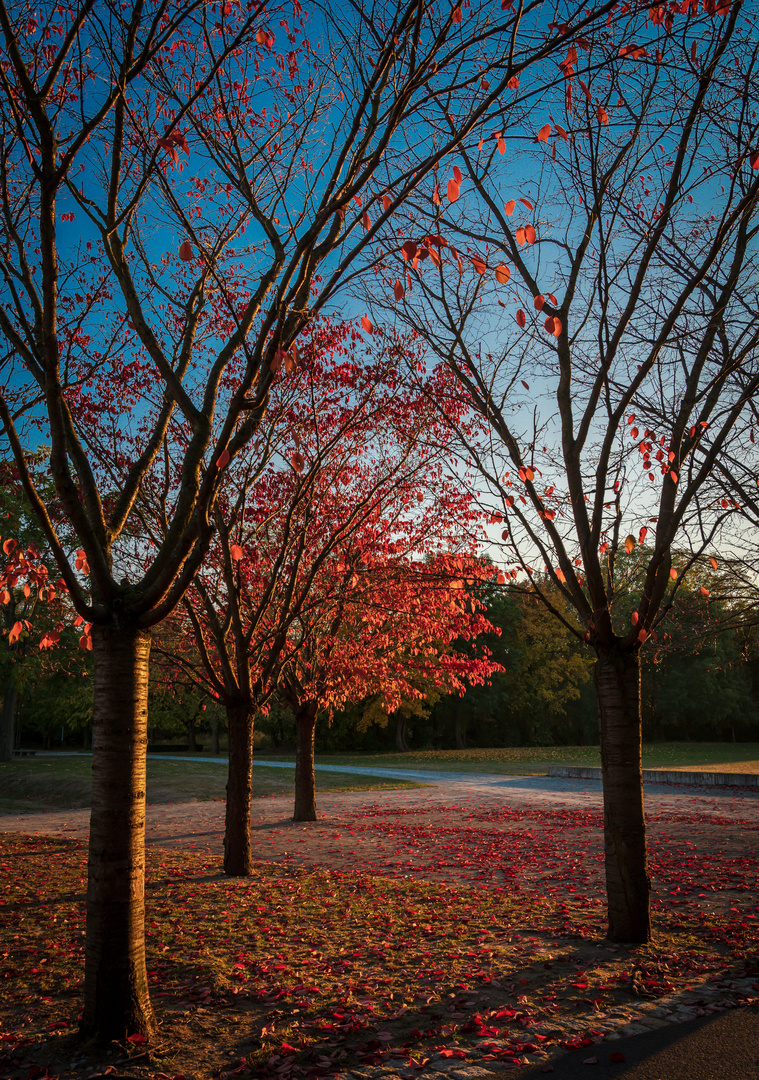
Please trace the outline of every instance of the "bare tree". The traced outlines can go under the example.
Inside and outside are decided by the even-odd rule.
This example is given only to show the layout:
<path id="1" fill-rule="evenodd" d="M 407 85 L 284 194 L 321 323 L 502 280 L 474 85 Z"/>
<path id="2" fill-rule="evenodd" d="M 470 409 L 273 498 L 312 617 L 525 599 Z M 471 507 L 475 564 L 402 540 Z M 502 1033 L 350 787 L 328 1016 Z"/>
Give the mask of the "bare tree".
<path id="1" fill-rule="evenodd" d="M 672 545 L 691 546 L 696 556 L 710 547 L 735 501 L 699 498 L 759 390 L 757 220 L 759 193 L 757 34 L 740 3 L 712 5 L 700 15 L 654 7 L 654 26 L 638 25 L 639 37 L 598 30 L 571 44 L 561 65 L 562 83 L 535 105 L 528 128 L 503 123 L 463 149 L 432 220 L 421 200 L 408 209 L 408 242 L 398 255 L 408 266 L 410 287 L 397 311 L 426 330 L 428 345 L 455 373 L 468 398 L 490 426 L 489 441 L 461 443 L 486 483 L 510 574 L 541 595 L 546 606 L 594 651 L 604 789 L 608 935 L 612 940 L 645 942 L 652 933 L 641 775 L 640 649 L 655 634 L 677 584 Z M 619 551 L 641 550 L 648 536 L 642 598 L 631 622 L 621 623 L 615 602 L 621 572 Z M 568 619 L 539 583 L 544 572 L 575 613 Z"/>
<path id="2" fill-rule="evenodd" d="M 415 0 L 325 9 L 309 21 L 301 6 L 205 4 L 197 0 L 85 0 L 73 6 L 0 3 L 0 273 L 0 330 L 6 343 L 0 417 L 27 491 L 78 611 L 93 629 L 95 704 L 83 1034 L 108 1037 L 156 1030 L 145 973 L 143 912 L 146 701 L 150 631 L 180 602 L 212 539 L 215 499 L 226 467 L 261 428 L 280 357 L 357 266 L 377 229 L 469 131 L 496 108 L 514 81 L 616 5 L 567 4 L 559 13 L 543 0 L 493 12 L 490 2 L 452 8 Z M 173 474 L 170 529 L 156 549 L 141 543 L 137 495 L 170 443 L 185 448 L 181 473 Z M 59 498 L 84 553 L 72 566 L 24 462 L 24 442 L 43 438 L 51 445 L 50 467 Z M 440 127 L 435 109 L 446 101 L 451 121 Z"/>

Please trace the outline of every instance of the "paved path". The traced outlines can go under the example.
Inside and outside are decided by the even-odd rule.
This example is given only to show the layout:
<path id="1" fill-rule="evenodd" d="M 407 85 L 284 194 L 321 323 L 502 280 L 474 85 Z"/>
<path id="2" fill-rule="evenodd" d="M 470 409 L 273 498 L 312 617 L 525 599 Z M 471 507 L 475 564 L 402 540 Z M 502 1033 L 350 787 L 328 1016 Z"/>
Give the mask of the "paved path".
<path id="1" fill-rule="evenodd" d="M 748 1007 L 706 1017 L 582 1050 L 572 1052 L 552 1062 L 552 1074 L 556 1080 L 684 1080 L 759 1080 L 759 1009 Z M 537 1064 L 520 1068 L 517 1076 L 531 1078 L 544 1074 L 545 1066 Z M 609 1061 L 610 1054 L 622 1054 L 624 1061 Z"/>

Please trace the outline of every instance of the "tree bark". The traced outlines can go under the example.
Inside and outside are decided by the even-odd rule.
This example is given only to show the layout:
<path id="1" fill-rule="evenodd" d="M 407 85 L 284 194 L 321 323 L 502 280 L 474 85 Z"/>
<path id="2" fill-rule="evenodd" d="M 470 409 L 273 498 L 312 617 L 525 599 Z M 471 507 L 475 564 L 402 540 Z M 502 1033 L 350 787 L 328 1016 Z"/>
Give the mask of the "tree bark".
<path id="1" fill-rule="evenodd" d="M 93 735 L 93 774 L 88 873 L 84 1002 L 80 1033 L 103 1040 L 120 1039 L 137 1032 L 150 1039 L 156 1032 L 156 1023 L 149 997 L 145 958 L 144 916 L 147 713 L 149 634 L 143 631 L 122 629 L 111 626 L 92 628 L 94 670 Z"/>
<path id="2" fill-rule="evenodd" d="M 3 689 L 3 701 L 0 713 L 0 762 L 9 762 L 13 761 L 14 735 L 14 728 L 17 693 L 16 679 L 11 676 L 7 680 Z"/>
<path id="3" fill-rule="evenodd" d="M 454 705 L 454 714 L 455 742 L 456 748 L 461 750 L 466 749 L 466 740 L 465 727 L 461 719 L 460 707 L 458 701 Z"/>
<path id="4" fill-rule="evenodd" d="M 249 701 L 238 701 L 227 705 L 228 729 L 228 772 L 224 848 L 224 873 L 230 876 L 251 876 L 253 867 L 250 829 L 253 750 L 253 707 Z"/>
<path id="5" fill-rule="evenodd" d="M 315 702 L 311 702 L 295 711 L 296 726 L 296 749 L 294 821 L 317 821 L 315 794 L 315 774 L 314 761 L 315 729 L 317 709 Z"/>
<path id="6" fill-rule="evenodd" d="M 406 740 L 406 728 L 407 724 L 406 717 L 398 712 L 396 722 L 396 748 L 398 752 L 405 753 L 409 750 Z"/>
<path id="7" fill-rule="evenodd" d="M 215 711 L 212 720 L 212 752 L 218 755 L 220 751 L 219 736 L 219 721 L 218 716 Z"/>
<path id="8" fill-rule="evenodd" d="M 599 652 L 595 667 L 595 680 L 599 711 L 603 786 L 605 867 L 608 909 L 608 939 L 615 942 L 644 943 L 651 940 L 650 879 L 648 872 L 642 782 L 640 683 L 640 663 L 639 654 L 613 649 Z"/>

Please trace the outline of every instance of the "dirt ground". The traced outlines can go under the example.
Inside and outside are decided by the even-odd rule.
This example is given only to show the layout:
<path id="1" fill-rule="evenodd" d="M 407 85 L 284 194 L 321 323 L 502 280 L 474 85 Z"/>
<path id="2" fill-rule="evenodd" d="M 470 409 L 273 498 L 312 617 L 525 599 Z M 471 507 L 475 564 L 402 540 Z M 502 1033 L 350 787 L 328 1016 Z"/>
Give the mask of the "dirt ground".
<path id="1" fill-rule="evenodd" d="M 453 1080 L 484 1080 L 485 1070 L 550 1060 L 552 1054 L 631 1032 L 640 1020 L 650 1027 L 756 1001 L 759 994 L 757 936 L 759 793 L 751 789 L 649 785 L 646 796 L 655 921 L 665 931 L 658 946 L 637 951 L 604 944 L 601 790 L 598 782 L 540 777 L 500 777 L 393 791 L 355 791 L 320 795 L 318 822 L 293 823 L 291 797 L 256 798 L 251 823 L 254 857 L 274 875 L 256 899 L 252 879 L 225 880 L 220 871 L 224 807 L 219 801 L 149 806 L 146 840 L 154 868 L 154 932 L 163 942 L 151 974 L 162 1019 L 161 1045 L 149 1052 L 134 1044 L 81 1055 L 64 1019 L 71 1006 L 48 990 L 19 1000 L 8 1019 L 32 1035 L 27 1048 L 15 1033 L 5 1034 L 7 1070 L 0 1077 L 78 1080 L 98 1074 L 171 1080 L 254 1075 L 261 1080 L 283 1080 L 351 1073 L 356 1080 L 452 1071 Z M 89 829 L 86 810 L 0 818 L 0 833 L 83 841 Z M 196 865 L 192 873 L 171 866 L 184 852 Z M 203 956 L 191 959 L 199 929 L 206 938 Z M 77 846 L 77 874 L 83 883 L 84 850 Z M 79 935 L 82 917 L 73 910 L 68 922 Z"/>

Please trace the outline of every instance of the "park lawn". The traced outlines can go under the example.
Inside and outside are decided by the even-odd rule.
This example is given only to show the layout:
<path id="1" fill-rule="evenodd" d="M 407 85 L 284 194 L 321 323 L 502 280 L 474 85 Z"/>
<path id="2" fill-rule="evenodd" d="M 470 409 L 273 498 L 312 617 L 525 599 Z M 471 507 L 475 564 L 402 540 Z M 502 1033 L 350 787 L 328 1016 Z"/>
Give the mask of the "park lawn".
<path id="1" fill-rule="evenodd" d="M 15 814 L 86 808 L 90 804 L 92 759 L 89 755 L 61 757 L 22 758 L 9 763 L 0 763 L 0 814 Z M 196 761 L 175 761 L 148 758 L 147 797 L 148 804 L 175 803 L 224 799 L 227 776 L 225 764 Z M 317 791 L 336 791 L 420 786 L 406 782 L 347 774 L 318 772 L 316 776 Z M 292 770 L 254 767 L 253 797 L 291 794 L 294 778 Z"/>
<path id="2" fill-rule="evenodd" d="M 541 747 L 475 748 L 463 750 L 431 750 L 376 754 L 318 754 L 315 759 L 318 764 L 445 770 L 476 773 L 513 774 L 544 774 L 549 766 L 601 766 L 599 746 L 555 746 Z M 643 744 L 643 767 L 650 769 L 694 768 L 736 772 L 759 772 L 759 743 L 662 742 Z M 294 761 L 293 755 L 267 753 L 266 760 Z"/>
<path id="3" fill-rule="evenodd" d="M 0 835 L 1 914 L 5 928 L 4 991 L 0 1004 L 0 1074 L 10 1080 L 43 1074 L 73 1080 L 109 1066 L 132 1077 L 220 1075 L 286 1080 L 379 1065 L 418 1069 L 441 1051 L 465 1064 L 481 1061 L 491 1067 L 533 1061 L 559 1047 L 589 1046 L 612 1012 L 638 1009 L 713 981 L 727 990 L 732 980 L 757 971 L 757 923 L 745 917 L 707 914 L 714 902 L 684 906 L 664 888 L 656 919 L 659 938 L 648 947 L 611 946 L 603 941 L 604 915 L 600 898 L 574 891 L 576 861 L 568 857 L 549 891 L 512 885 L 497 889 L 374 875 L 369 869 L 347 872 L 258 863 L 253 878 L 226 880 L 202 854 L 149 848 L 146 896 L 147 960 L 151 991 L 161 1027 L 156 1045 L 147 1050 L 137 1042 L 112 1043 L 109 1054 L 77 1043 L 73 1033 L 81 1004 L 86 844 L 57 838 Z"/>

